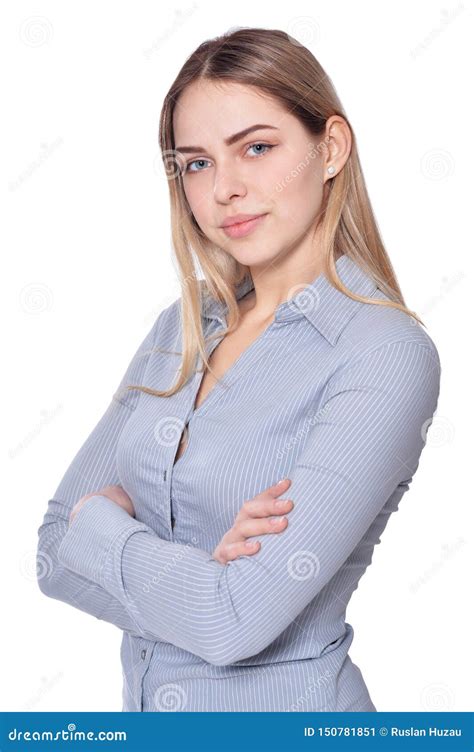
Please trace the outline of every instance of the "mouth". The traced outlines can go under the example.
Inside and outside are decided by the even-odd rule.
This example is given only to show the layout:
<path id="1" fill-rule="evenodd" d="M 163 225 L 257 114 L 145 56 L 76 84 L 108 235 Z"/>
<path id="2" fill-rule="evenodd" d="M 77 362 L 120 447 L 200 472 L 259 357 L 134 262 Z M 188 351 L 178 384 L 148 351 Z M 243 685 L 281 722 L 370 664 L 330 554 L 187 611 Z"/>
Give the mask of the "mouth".
<path id="1" fill-rule="evenodd" d="M 267 214 L 262 214 L 260 215 L 255 215 L 251 218 L 236 222 L 222 227 L 223 231 L 230 237 L 237 238 L 247 235 L 262 223 Z"/>

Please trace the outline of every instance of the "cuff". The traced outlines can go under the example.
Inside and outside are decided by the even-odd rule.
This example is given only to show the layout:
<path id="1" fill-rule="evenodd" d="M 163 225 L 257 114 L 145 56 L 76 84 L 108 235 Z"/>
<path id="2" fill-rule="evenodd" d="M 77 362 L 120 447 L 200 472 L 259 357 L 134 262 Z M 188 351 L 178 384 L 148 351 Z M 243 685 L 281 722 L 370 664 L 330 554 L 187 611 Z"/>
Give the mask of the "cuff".
<path id="1" fill-rule="evenodd" d="M 86 501 L 77 513 L 67 532 L 63 538 L 57 553 L 59 562 L 71 570 L 109 590 L 112 583 L 106 583 L 105 569 L 109 552 L 115 560 L 114 549 L 121 550 L 132 533 L 144 531 L 149 532 L 150 528 L 129 515 L 126 511 L 106 496 L 96 495 Z"/>

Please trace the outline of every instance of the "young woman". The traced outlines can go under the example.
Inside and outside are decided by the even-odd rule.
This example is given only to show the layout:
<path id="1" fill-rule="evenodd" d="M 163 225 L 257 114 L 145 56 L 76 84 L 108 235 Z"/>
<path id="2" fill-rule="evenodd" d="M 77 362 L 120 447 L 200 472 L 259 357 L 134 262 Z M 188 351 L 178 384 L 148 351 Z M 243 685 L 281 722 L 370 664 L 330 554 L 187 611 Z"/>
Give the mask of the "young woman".
<path id="1" fill-rule="evenodd" d="M 182 296 L 161 312 L 134 356 L 108 407 L 63 477 L 38 531 L 39 586 L 43 592 L 122 628 L 123 706 L 124 711 L 375 711 L 361 672 L 348 655 L 354 629 L 344 620 L 347 604 L 370 560 L 382 532 L 415 473 L 438 400 L 441 366 L 435 345 L 405 303 L 377 229 L 360 167 L 354 134 L 328 76 L 310 52 L 281 30 L 242 28 L 204 43 L 187 59 L 165 98 L 160 120 L 160 142 L 169 181 L 173 242 L 181 275 Z"/>

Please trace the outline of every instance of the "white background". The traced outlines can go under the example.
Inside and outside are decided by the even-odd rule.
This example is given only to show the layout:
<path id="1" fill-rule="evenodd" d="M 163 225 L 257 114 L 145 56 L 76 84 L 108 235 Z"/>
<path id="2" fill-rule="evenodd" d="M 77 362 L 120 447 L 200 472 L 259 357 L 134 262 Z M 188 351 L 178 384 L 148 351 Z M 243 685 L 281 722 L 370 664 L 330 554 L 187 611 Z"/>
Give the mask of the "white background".
<path id="1" fill-rule="evenodd" d="M 240 25 L 284 29 L 312 50 L 332 79 L 356 134 L 366 181 L 381 232 L 408 306 L 420 315 L 440 354 L 442 365 L 441 400 L 416 477 L 375 550 L 373 562 L 353 596 L 346 616 L 356 632 L 350 655 L 361 670 L 378 711 L 472 710 L 472 605 L 471 511 L 472 507 L 472 375 L 466 351 L 472 352 L 472 110 L 469 48 L 473 39 L 472 6 L 458 2 L 318 2 L 213 4 L 208 2 L 17 2 L 1 8 L 0 31 L 2 82 L 1 149 L 3 378 L 3 486 L 1 558 L 1 711 L 121 711 L 120 630 L 39 592 L 35 574 L 36 536 L 49 500 L 71 460 L 104 411 L 124 369 L 160 311 L 181 295 L 170 240 L 168 188 L 158 149 L 158 119 L 163 97 L 189 54 L 204 40 Z"/>

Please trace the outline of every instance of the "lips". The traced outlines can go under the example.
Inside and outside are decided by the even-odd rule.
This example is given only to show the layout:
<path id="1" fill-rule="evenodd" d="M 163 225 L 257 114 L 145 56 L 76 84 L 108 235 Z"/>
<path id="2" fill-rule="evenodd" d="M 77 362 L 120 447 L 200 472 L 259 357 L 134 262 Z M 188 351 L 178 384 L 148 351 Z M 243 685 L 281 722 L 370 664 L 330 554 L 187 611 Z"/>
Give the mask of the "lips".
<path id="1" fill-rule="evenodd" d="M 259 226 L 263 223 L 268 214 L 262 214 L 260 215 L 250 215 L 250 219 L 244 220 L 245 221 L 234 222 L 222 228 L 225 234 L 230 238 L 236 239 L 245 237 L 254 231 Z"/>
<path id="2" fill-rule="evenodd" d="M 264 215 L 260 214 L 238 214 L 231 217 L 226 218 L 221 226 L 223 228 L 246 222 L 257 218 Z"/>

